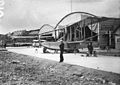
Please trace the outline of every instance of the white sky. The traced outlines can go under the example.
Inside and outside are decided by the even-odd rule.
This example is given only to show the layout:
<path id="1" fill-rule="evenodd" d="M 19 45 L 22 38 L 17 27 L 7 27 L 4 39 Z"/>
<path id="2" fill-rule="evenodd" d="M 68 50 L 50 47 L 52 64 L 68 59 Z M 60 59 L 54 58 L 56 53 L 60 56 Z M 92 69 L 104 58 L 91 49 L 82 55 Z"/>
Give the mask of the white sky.
<path id="1" fill-rule="evenodd" d="M 18 30 L 22 30 L 26 29 L 26 30 L 39 28 L 44 24 L 49 24 L 55 26 L 61 18 L 65 16 L 67 14 L 71 12 L 71 0 L 0 0 L 5 2 L 4 9 L 0 9 L 4 12 L 4 16 L 2 17 L 0 17 L 0 34 L 4 34 L 10 32 Z M 94 14 L 98 16 L 114 17 L 118 17 L 120 13 L 119 9 L 120 1 L 120 0 L 72 0 L 72 11 L 81 11 L 88 12 Z"/>

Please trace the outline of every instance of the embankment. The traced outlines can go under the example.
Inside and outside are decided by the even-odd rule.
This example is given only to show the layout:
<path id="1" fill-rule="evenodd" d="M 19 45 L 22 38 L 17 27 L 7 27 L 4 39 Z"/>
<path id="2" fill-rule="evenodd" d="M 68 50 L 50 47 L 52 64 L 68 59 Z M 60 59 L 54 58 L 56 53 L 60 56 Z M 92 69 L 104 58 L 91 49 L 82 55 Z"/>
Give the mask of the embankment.
<path id="1" fill-rule="evenodd" d="M 109 72 L 101 71 L 89 68 L 87 68 L 80 66 L 63 63 L 58 63 L 58 62 L 45 59 L 42 59 L 37 57 L 24 55 L 10 52 L 6 51 L 0 51 L 0 85 L 120 85 L 120 74 L 117 74 Z"/>

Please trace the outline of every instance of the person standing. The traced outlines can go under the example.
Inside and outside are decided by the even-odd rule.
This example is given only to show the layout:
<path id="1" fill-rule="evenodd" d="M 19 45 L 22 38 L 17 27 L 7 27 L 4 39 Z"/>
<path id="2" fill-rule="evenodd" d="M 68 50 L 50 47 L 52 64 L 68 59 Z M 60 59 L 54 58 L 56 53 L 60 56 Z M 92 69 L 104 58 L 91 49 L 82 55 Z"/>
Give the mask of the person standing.
<path id="1" fill-rule="evenodd" d="M 58 62 L 63 62 L 64 60 L 63 56 L 64 48 L 64 44 L 62 40 L 59 46 L 60 48 L 60 61 Z"/>
<path id="2" fill-rule="evenodd" d="M 6 41 L 4 44 L 4 48 L 6 48 Z"/>
<path id="3" fill-rule="evenodd" d="M 93 48 L 92 43 L 89 43 L 87 47 L 88 49 L 89 55 L 91 56 L 93 52 Z"/>

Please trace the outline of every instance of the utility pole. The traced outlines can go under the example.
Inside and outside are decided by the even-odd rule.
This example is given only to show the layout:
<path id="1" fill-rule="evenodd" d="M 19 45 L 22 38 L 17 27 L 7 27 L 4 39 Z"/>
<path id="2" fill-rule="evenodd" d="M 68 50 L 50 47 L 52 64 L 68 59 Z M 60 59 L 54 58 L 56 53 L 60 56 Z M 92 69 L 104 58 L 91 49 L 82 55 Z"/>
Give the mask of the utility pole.
<path id="1" fill-rule="evenodd" d="M 118 15 L 119 19 L 120 17 L 120 5 L 119 6 L 118 9 L 119 14 Z M 119 5 L 120 3 L 120 0 L 119 0 Z"/>
<path id="2" fill-rule="evenodd" d="M 71 1 L 71 13 L 72 11 L 72 0 Z"/>
<path id="3" fill-rule="evenodd" d="M 119 7 L 119 19 L 120 17 L 120 5 Z M 119 2 L 120 4 L 120 1 Z"/>

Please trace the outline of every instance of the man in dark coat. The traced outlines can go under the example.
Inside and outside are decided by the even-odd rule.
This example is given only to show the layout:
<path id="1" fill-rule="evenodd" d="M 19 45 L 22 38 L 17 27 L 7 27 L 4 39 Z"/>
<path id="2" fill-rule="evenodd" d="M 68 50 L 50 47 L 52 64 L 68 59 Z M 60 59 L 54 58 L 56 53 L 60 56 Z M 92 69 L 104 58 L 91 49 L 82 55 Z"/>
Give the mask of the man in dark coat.
<path id="1" fill-rule="evenodd" d="M 88 49 L 88 51 L 90 55 L 91 56 L 93 52 L 93 48 L 92 43 L 89 43 L 87 47 Z"/>
<path id="2" fill-rule="evenodd" d="M 60 62 L 63 62 L 64 60 L 63 56 L 64 48 L 64 44 L 62 40 L 60 46 L 59 44 L 60 50 Z"/>

